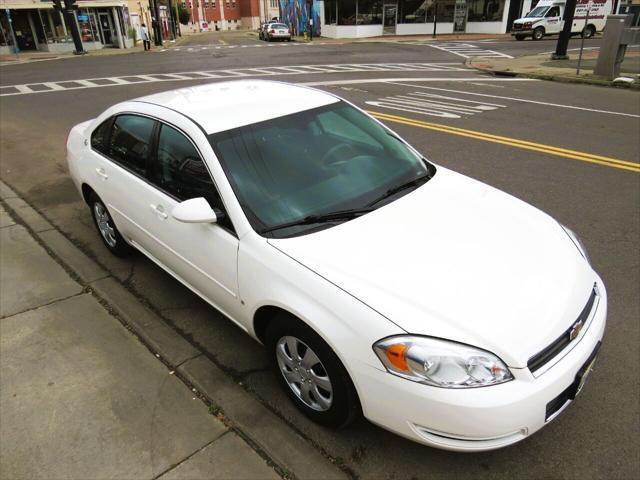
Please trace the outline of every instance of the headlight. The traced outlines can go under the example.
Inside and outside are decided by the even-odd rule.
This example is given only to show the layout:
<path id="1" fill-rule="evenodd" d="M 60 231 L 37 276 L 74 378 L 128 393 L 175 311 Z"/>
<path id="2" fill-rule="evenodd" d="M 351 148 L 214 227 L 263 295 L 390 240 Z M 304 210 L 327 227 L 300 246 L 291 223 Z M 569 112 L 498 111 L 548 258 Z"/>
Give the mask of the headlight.
<path id="1" fill-rule="evenodd" d="M 564 230 L 570 238 L 575 245 L 578 250 L 588 263 L 590 263 L 590 259 L 587 253 L 586 249 L 584 245 L 577 235 L 570 229 L 564 225 L 560 224 Z"/>
<path id="2" fill-rule="evenodd" d="M 377 342 L 373 347 L 375 352 L 389 372 L 398 376 L 414 381 L 438 387 L 453 388 L 467 388 L 487 386 L 502 383 L 514 378 L 505 364 L 496 356 L 488 352 L 469 346 L 453 342 L 426 337 L 408 336 L 395 336 Z"/>
<path id="3" fill-rule="evenodd" d="M 532 26 L 532 22 L 525 22 L 523 26 L 523 29 L 530 29 Z"/>

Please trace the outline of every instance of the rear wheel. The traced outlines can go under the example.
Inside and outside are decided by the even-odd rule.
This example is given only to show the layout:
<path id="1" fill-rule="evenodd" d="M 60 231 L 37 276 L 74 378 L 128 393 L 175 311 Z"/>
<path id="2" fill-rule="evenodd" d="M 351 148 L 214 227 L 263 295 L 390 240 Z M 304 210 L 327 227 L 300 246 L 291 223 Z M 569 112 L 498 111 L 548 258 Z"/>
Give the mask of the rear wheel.
<path id="1" fill-rule="evenodd" d="M 105 205 L 99 197 L 95 193 L 91 193 L 89 197 L 89 204 L 96 227 L 104 244 L 109 251 L 115 255 L 121 257 L 126 256 L 134 250 L 123 238 L 114 223 Z"/>
<path id="2" fill-rule="evenodd" d="M 313 421 L 326 426 L 339 427 L 348 425 L 360 413 L 360 405 L 355 388 L 346 370 L 334 352 L 317 333 L 294 317 L 283 313 L 279 315 L 272 321 L 267 329 L 265 343 L 268 348 L 274 370 L 279 382 L 298 409 Z"/>
<path id="3" fill-rule="evenodd" d="M 582 33 L 582 37 L 586 39 L 588 39 L 594 36 L 595 32 L 595 27 L 592 25 L 588 25 L 583 29 Z"/>
<path id="4" fill-rule="evenodd" d="M 544 28 L 540 27 L 538 27 L 533 31 L 532 38 L 535 41 L 541 40 L 544 36 L 545 32 Z"/>

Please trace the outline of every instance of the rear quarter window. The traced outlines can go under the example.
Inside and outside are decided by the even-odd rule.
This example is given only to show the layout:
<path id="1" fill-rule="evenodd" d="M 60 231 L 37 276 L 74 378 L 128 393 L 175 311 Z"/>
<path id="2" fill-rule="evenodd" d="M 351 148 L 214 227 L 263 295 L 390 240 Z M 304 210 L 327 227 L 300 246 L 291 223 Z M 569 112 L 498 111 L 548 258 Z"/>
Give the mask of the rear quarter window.
<path id="1" fill-rule="evenodd" d="M 107 147 L 108 137 L 113 118 L 109 118 L 94 129 L 91 135 L 91 148 L 101 153 L 106 154 L 108 149 Z"/>

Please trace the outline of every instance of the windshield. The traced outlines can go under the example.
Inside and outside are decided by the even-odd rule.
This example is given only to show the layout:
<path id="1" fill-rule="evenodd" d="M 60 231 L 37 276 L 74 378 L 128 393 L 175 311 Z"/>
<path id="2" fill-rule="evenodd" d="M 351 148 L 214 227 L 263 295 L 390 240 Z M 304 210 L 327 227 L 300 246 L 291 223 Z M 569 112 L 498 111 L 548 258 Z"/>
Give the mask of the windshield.
<path id="1" fill-rule="evenodd" d="M 538 6 L 531 11 L 525 16 L 527 17 L 543 17 L 549 8 L 548 6 Z"/>
<path id="2" fill-rule="evenodd" d="M 332 226 L 336 223 L 316 224 L 309 222 L 310 217 L 370 207 L 377 208 L 387 203 L 384 199 L 407 193 L 421 184 L 415 180 L 433 175 L 434 168 L 378 123 L 344 102 L 337 102 L 329 105 L 210 135 L 209 139 L 244 211 L 253 227 L 258 233 L 280 238 Z M 307 219 L 307 223 L 278 229 L 280 225 L 287 225 Z M 408 182 L 416 182 L 407 188 L 397 188 Z M 348 217 L 340 218 L 346 222 Z"/>
<path id="3" fill-rule="evenodd" d="M 272 24 L 271 23 L 270 28 L 287 29 L 288 27 L 286 25 L 282 24 Z"/>

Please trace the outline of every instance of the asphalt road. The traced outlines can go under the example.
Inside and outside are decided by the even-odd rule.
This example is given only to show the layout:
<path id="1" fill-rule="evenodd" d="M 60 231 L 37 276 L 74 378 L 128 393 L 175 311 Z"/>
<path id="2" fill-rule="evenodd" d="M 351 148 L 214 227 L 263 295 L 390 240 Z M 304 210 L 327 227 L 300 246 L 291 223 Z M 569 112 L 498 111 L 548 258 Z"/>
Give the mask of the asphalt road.
<path id="1" fill-rule="evenodd" d="M 463 58 L 442 48 L 399 43 L 255 47 L 160 52 L 39 62 L 2 68 L 0 86 L 33 85 L 33 89 L 1 88 L 0 93 L 0 175 L 68 237 L 123 282 L 185 336 L 320 449 L 338 460 L 358 478 L 640 478 L 640 377 L 638 373 L 640 300 L 640 179 L 637 163 L 640 159 L 640 93 L 590 86 L 488 77 L 463 67 Z M 232 324 L 140 254 L 124 261 L 111 256 L 100 243 L 87 208 L 80 200 L 67 173 L 64 145 L 67 133 L 74 124 L 93 117 L 115 102 L 159 91 L 216 80 L 195 76 L 173 80 L 162 77 L 132 78 L 135 74 L 147 75 L 186 72 L 214 72 L 276 66 L 298 66 L 299 72 L 243 70 L 243 76 L 309 83 L 336 93 L 375 113 L 434 162 L 493 185 L 544 210 L 580 234 L 596 267 L 610 292 L 607 336 L 595 369 L 577 402 L 555 421 L 525 441 L 507 449 L 481 454 L 457 454 L 428 448 L 402 439 L 363 420 L 347 430 L 334 431 L 318 427 L 296 412 L 267 370 L 265 351 Z M 467 42 L 479 48 L 511 54 L 532 44 L 540 51 L 551 51 L 556 43 L 545 42 Z M 59 89 L 34 86 L 39 83 L 114 77 L 129 79 L 107 85 L 65 84 Z M 335 65 L 352 64 L 351 71 L 331 71 Z M 304 65 L 324 65 L 310 72 Z"/>

